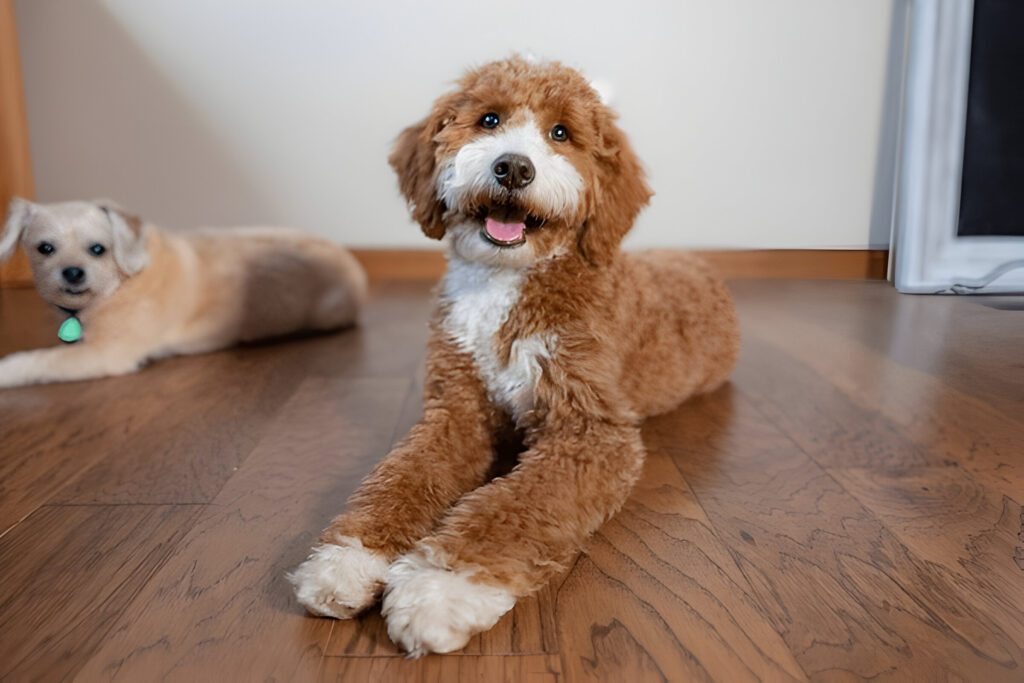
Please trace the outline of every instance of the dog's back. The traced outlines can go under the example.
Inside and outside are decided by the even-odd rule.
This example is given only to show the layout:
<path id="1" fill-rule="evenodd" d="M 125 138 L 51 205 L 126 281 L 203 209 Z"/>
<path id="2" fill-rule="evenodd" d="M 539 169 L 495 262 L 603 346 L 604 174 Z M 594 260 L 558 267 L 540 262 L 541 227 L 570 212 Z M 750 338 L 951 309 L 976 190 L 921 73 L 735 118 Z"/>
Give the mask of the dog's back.
<path id="1" fill-rule="evenodd" d="M 622 254 L 618 265 L 619 291 L 623 293 L 623 303 L 615 309 L 622 318 L 613 329 L 621 331 L 624 353 L 620 386 L 640 415 L 655 415 L 671 409 L 690 396 L 712 390 L 724 382 L 734 367 L 739 352 L 739 329 L 732 298 L 723 281 L 705 261 L 692 254 L 664 251 L 651 251 L 635 254 Z"/>
<path id="2" fill-rule="evenodd" d="M 198 258 L 204 308 L 215 308 L 231 320 L 240 341 L 249 341 L 286 334 L 306 329 L 325 330 L 351 325 L 366 296 L 366 275 L 351 253 L 330 241 L 288 228 L 242 227 L 218 229 L 201 229 L 180 235 L 193 247 Z"/>

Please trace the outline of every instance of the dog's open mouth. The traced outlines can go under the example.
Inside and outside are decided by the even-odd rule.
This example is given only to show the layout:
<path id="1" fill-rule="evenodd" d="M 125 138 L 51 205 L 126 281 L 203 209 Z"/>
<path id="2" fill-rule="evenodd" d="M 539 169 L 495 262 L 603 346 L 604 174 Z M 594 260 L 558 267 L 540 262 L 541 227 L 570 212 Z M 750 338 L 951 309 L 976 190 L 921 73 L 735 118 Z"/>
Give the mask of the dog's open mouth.
<path id="1" fill-rule="evenodd" d="M 78 290 L 73 289 L 69 288 L 62 288 L 62 292 L 69 295 L 76 296 L 80 296 L 86 294 L 91 290 L 89 288 L 85 288 Z"/>
<path id="2" fill-rule="evenodd" d="M 540 227 L 543 223 L 543 219 L 527 212 L 518 206 L 510 204 L 498 204 L 482 207 L 478 213 L 478 218 L 484 222 L 480 234 L 488 241 L 500 247 L 515 247 L 526 243 L 527 230 Z"/>

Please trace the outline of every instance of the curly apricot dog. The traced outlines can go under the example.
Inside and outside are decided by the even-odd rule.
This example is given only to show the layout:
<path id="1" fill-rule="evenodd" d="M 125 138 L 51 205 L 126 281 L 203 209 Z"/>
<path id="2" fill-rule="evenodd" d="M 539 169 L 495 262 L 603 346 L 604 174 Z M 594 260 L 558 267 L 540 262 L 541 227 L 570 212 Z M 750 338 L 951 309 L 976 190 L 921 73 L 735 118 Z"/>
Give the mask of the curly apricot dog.
<path id="1" fill-rule="evenodd" d="M 391 638 L 412 655 L 461 649 L 473 634 L 489 628 L 523 596 L 531 594 L 567 567 L 588 537 L 624 503 L 645 460 L 639 425 L 644 417 L 667 411 L 688 397 L 717 388 L 731 372 L 739 347 L 734 307 L 723 283 L 698 259 L 681 253 L 622 254 L 618 245 L 651 195 L 639 162 L 611 113 L 580 73 L 559 64 L 512 58 L 469 71 L 454 91 L 439 98 L 429 116 L 400 134 L 390 160 L 414 217 L 428 237 L 445 240 L 449 257 L 429 344 L 424 417 L 363 482 L 344 513 L 325 530 L 308 560 L 291 575 L 298 599 L 313 614 L 347 619 L 373 603 L 383 588 L 383 611 Z M 512 426 L 520 433 L 525 449 L 511 473 L 487 482 L 497 436 Z"/>

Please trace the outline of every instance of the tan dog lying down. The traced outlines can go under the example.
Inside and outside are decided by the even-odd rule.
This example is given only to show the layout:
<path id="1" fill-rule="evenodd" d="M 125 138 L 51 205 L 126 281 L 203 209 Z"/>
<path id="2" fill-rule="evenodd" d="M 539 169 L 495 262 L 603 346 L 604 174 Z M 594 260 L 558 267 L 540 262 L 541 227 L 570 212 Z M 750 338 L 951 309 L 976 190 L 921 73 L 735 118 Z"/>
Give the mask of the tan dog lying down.
<path id="1" fill-rule="evenodd" d="M 62 340 L 76 343 L 17 353 L 0 359 L 0 387 L 95 378 L 134 372 L 149 360 L 172 355 L 202 353 L 249 341 L 309 330 L 326 330 L 352 325 L 366 294 L 366 276 L 355 259 L 344 249 L 325 240 L 288 229 L 260 228 L 205 229 L 181 233 L 164 232 L 108 202 L 72 202 L 44 205 L 14 199 L 0 241 L 0 262 L 11 255 L 20 241 L 29 256 L 37 289 L 45 301 L 63 310 L 69 318 L 60 328 Z"/>

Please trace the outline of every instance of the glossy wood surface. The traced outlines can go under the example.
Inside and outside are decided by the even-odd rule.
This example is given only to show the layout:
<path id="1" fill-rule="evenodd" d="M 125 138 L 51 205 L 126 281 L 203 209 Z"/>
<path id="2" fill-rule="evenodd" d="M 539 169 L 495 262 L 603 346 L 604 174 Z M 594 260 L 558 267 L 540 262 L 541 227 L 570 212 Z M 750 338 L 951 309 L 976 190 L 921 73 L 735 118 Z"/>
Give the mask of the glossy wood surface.
<path id="1" fill-rule="evenodd" d="M 360 330 L 163 361 L 134 376 L 91 382 L 0 391 L 0 680 L 121 680 L 676 681 L 905 680 L 1024 681 L 1024 301 L 1005 298 L 903 297 L 882 281 L 734 281 L 745 336 L 741 363 L 730 386 L 647 422 L 643 433 L 650 453 L 643 479 L 623 511 L 600 530 L 568 573 L 516 608 L 460 654 L 406 661 L 390 642 L 377 610 L 351 622 L 307 618 L 293 600 L 283 574 L 302 559 L 312 540 L 371 466 L 417 417 L 430 288 L 416 283 L 378 283 Z M 1 290 L 0 353 L 51 343 L 58 321 L 29 290 Z"/>

